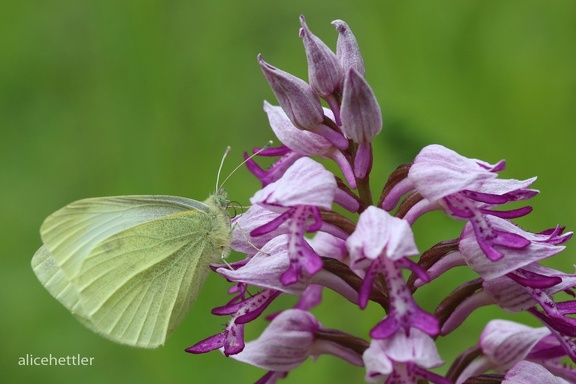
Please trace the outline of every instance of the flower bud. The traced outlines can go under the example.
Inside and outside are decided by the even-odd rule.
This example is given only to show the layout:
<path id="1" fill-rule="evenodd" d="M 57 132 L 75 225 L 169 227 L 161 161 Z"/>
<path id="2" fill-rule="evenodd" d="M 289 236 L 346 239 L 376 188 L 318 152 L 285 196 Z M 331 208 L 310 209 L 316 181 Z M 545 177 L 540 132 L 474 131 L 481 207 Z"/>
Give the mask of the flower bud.
<path id="1" fill-rule="evenodd" d="M 352 32 L 344 21 L 340 20 L 336 20 L 332 22 L 339 34 L 337 45 L 336 55 L 341 65 L 345 72 L 352 68 L 353 68 L 363 77 L 365 73 L 365 68 L 363 59 L 360 53 L 359 47 L 356 39 Z"/>
<path id="2" fill-rule="evenodd" d="M 315 95 L 310 86 L 304 80 L 300 79 L 265 62 L 260 54 L 258 60 L 262 70 L 271 87 L 274 94 L 287 115 L 295 126 L 305 130 L 314 131 L 317 126 L 324 121 L 324 116 L 322 107 L 319 98 Z"/>
<path id="3" fill-rule="evenodd" d="M 368 84 L 360 74 L 355 69 L 351 68 L 347 73 L 344 82 L 341 112 L 342 128 L 348 138 L 352 139 L 356 143 L 362 144 L 371 142 L 376 135 L 382 130 L 382 115 L 374 93 Z"/>
<path id="4" fill-rule="evenodd" d="M 308 65 L 309 82 L 314 92 L 322 97 L 326 97 L 330 95 L 339 88 L 344 76 L 342 68 L 337 57 L 329 47 L 320 39 L 311 32 L 306 23 L 304 18 L 301 14 L 300 19 L 302 27 L 300 30 L 300 36 L 302 37 L 306 53 Z"/>

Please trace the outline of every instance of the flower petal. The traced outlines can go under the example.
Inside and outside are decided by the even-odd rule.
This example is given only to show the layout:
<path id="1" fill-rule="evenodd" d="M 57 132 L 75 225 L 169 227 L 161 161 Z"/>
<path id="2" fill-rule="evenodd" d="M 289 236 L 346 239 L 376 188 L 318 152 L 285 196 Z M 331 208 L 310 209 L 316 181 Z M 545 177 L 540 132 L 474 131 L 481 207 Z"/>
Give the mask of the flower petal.
<path id="1" fill-rule="evenodd" d="M 275 207 L 291 207 L 301 205 L 315 206 L 326 209 L 331 209 L 332 204 L 337 186 L 335 178 L 333 174 L 325 169 L 321 164 L 309 158 L 301 158 L 296 161 L 286 172 L 281 179 L 268 185 L 256 193 L 250 200 L 252 204 L 260 204 L 272 209 Z"/>

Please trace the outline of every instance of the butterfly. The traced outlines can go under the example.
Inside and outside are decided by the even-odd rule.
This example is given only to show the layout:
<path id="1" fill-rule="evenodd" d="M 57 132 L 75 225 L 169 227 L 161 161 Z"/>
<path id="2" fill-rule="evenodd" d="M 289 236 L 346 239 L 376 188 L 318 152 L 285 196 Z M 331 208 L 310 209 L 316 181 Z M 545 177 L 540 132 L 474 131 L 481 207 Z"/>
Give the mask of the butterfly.
<path id="1" fill-rule="evenodd" d="M 203 202 L 181 197 L 157 195 L 106 197 L 85 199 L 74 202 L 50 215 L 41 226 L 42 245 L 32 258 L 32 268 L 42 285 L 82 323 L 91 330 L 115 342 L 137 347 L 154 348 L 164 344 L 165 340 L 188 313 L 208 273 L 210 264 L 227 255 L 231 238 L 230 217 L 227 210 L 226 194 L 222 188 Z"/>

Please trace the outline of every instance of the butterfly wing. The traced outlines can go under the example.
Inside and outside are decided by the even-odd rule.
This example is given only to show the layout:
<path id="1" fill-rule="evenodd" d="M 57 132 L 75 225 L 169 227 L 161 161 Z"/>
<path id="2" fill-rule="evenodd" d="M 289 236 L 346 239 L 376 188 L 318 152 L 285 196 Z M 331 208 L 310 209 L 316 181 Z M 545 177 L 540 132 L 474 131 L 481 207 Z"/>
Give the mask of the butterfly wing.
<path id="1" fill-rule="evenodd" d="M 105 239 L 142 223 L 173 214 L 192 210 L 208 212 L 208 206 L 195 200 L 170 196 L 148 195 L 150 196 L 129 196 L 94 198 L 80 200 L 72 203 L 50 215 L 43 223 L 41 229 L 42 240 L 60 266 L 69 277 L 77 274 L 83 261 L 94 247 Z"/>
<path id="2" fill-rule="evenodd" d="M 64 305 L 70 312 L 74 314 L 85 323 L 88 319 L 80 304 L 80 299 L 78 291 L 71 283 L 69 279 L 64 273 L 46 246 L 42 246 L 35 254 L 31 264 L 34 271 L 41 283 L 48 290 L 50 294 Z"/>
<path id="3" fill-rule="evenodd" d="M 206 275 L 208 264 L 221 255 L 223 244 L 214 244 L 211 232 L 225 228 L 223 212 L 217 212 L 206 205 L 195 200 L 166 196 L 128 196 L 124 197 L 88 199 L 73 203 L 50 216 L 42 226 L 41 233 L 45 244 L 33 258 L 33 269 L 50 293 L 92 330 L 116 342 L 141 347 L 152 348 L 163 344 L 165 339 L 188 312 Z"/>

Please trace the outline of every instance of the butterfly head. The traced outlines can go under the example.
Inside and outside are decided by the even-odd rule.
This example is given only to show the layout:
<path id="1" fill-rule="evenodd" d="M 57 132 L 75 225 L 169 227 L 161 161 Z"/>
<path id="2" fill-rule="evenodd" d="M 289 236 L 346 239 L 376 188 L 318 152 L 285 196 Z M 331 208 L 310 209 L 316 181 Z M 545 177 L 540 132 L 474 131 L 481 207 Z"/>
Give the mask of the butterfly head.
<path id="1" fill-rule="evenodd" d="M 215 204 L 219 207 L 223 209 L 227 208 L 229 204 L 229 200 L 227 200 L 227 195 L 226 191 L 222 188 L 218 188 L 212 197 L 213 200 Z"/>

